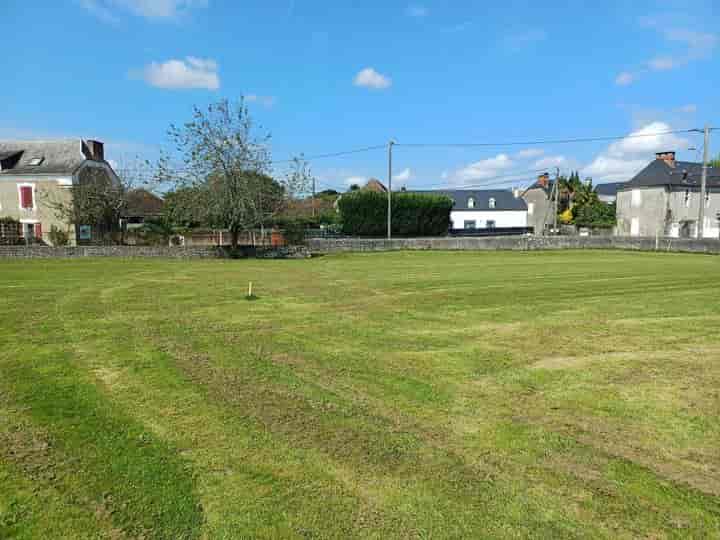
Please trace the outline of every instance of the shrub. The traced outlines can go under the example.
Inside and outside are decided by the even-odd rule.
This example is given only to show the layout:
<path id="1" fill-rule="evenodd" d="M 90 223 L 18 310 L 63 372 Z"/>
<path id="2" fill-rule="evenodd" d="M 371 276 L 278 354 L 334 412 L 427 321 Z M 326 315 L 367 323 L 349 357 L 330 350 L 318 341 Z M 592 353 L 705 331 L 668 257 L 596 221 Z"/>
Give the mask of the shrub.
<path id="1" fill-rule="evenodd" d="M 283 225 L 285 242 L 289 245 L 304 245 L 305 241 L 307 224 L 303 219 L 299 219 L 297 220 L 286 220 Z"/>
<path id="2" fill-rule="evenodd" d="M 450 212 L 454 203 L 449 197 L 438 195 L 400 192 L 392 194 L 392 231 L 395 236 L 429 236 L 446 235 L 450 225 Z M 387 194 L 368 191 L 356 191 L 342 196 L 338 203 L 342 218 L 342 229 L 345 234 L 361 236 L 384 236 L 387 231 Z"/>
<path id="3" fill-rule="evenodd" d="M 52 245 L 58 247 L 63 246 L 67 246 L 69 243 L 69 235 L 67 231 L 61 229 L 54 225 L 52 225 L 49 234 L 49 238 Z"/>

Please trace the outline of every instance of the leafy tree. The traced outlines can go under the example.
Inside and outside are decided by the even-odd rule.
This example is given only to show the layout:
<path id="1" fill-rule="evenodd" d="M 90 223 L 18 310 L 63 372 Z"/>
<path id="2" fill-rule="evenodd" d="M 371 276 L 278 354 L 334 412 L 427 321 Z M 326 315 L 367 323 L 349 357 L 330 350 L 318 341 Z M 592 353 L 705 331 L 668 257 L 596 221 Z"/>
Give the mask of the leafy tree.
<path id="1" fill-rule="evenodd" d="M 174 185 L 176 192 L 183 189 L 183 201 L 178 210 L 186 222 L 200 221 L 211 226 L 230 230 L 233 249 L 237 247 L 240 233 L 263 226 L 281 210 L 285 201 L 306 189 L 310 171 L 304 161 L 295 159 L 291 171 L 281 179 L 270 177 L 271 161 L 268 146 L 269 134 L 258 134 L 242 98 L 236 106 L 225 100 L 209 105 L 206 109 L 194 108 L 192 119 L 181 126 L 171 125 L 168 135 L 176 150 L 181 167 L 174 167 L 172 156 L 164 153 L 158 163 L 158 179 Z"/>
<path id="2" fill-rule="evenodd" d="M 615 204 L 606 204 L 599 201 L 595 201 L 578 208 L 574 218 L 575 224 L 582 227 L 611 227 L 615 225 L 616 221 L 616 208 Z"/>
<path id="3" fill-rule="evenodd" d="M 710 166 L 716 168 L 720 168 L 720 154 L 718 154 L 718 156 L 714 159 L 709 162 Z"/>

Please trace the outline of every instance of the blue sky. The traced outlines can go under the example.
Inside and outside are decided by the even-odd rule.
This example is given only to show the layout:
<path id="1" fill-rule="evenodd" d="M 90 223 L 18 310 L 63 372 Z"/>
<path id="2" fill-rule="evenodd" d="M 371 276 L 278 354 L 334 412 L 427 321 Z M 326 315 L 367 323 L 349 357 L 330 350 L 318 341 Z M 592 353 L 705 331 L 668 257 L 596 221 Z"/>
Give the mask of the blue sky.
<path id="1" fill-rule="evenodd" d="M 280 160 L 302 153 L 309 156 L 386 143 L 391 137 L 401 143 L 483 143 L 653 133 L 720 123 L 720 11 L 715 1 L 493 2 L 349 2 L 189 0 L 4 0 L 2 41 L 7 54 L 0 100 L 6 106 L 0 122 L 0 138 L 95 137 L 107 141 L 109 157 L 119 159 L 137 154 L 152 158 L 165 143 L 168 124 L 188 120 L 193 104 L 204 105 L 222 98 L 247 97 L 254 118 L 272 133 L 273 158 Z M 575 168 L 599 181 L 627 179 L 659 150 L 676 149 L 682 158 L 696 160 L 702 143 L 698 134 L 668 134 L 605 142 L 464 148 L 395 147 L 395 180 L 412 188 L 493 184 L 519 185 L 531 181 L 534 171 L 559 165 L 563 171 Z M 311 162 L 322 187 L 339 187 L 373 176 L 385 179 L 387 164 L 383 150 Z"/>

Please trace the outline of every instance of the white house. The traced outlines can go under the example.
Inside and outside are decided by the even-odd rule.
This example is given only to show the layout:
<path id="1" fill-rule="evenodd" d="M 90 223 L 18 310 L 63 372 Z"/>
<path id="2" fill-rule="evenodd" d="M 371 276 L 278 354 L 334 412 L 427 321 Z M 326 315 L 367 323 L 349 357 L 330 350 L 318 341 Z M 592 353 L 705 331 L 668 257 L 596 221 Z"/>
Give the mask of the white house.
<path id="1" fill-rule="evenodd" d="M 451 212 L 451 230 L 500 229 L 527 229 L 527 221 L 528 207 L 524 200 L 509 190 L 435 190 L 422 192 L 448 196 L 455 203 Z"/>

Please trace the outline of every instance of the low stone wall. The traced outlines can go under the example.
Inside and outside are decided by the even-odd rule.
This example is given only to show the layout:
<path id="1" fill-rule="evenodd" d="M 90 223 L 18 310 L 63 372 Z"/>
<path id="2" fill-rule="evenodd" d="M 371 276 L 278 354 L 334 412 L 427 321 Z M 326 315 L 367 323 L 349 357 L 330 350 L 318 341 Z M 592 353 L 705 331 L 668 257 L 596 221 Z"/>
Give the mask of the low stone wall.
<path id="1" fill-rule="evenodd" d="M 720 240 L 711 239 L 695 240 L 687 239 L 620 237 L 539 236 L 505 237 L 464 237 L 420 238 L 376 239 L 345 238 L 339 239 L 312 239 L 307 243 L 310 251 L 317 254 L 323 254 L 343 252 L 356 252 L 401 250 L 521 250 L 596 249 L 610 249 L 650 251 L 690 252 L 720 254 Z"/>
<path id="2" fill-rule="evenodd" d="M 154 246 L 84 246 L 62 247 L 34 246 L 0 246 L 0 258 L 69 258 L 92 257 L 145 258 L 169 258 L 178 259 L 201 258 L 239 258 L 246 257 L 269 258 L 310 258 L 310 251 L 304 247 L 261 248 L 241 247 L 235 252 L 226 247 L 206 246 L 184 247 Z"/>

